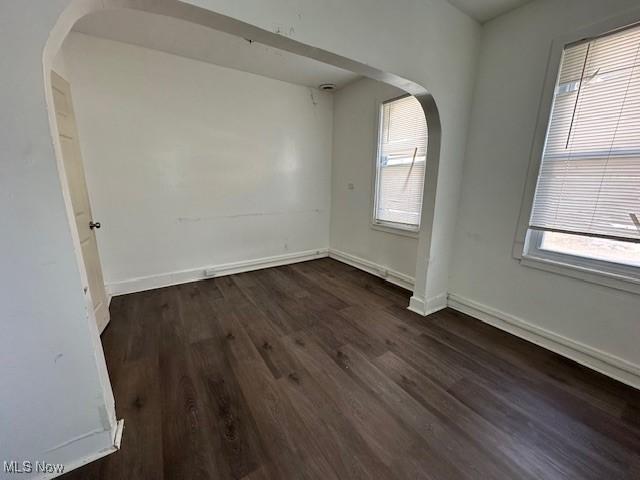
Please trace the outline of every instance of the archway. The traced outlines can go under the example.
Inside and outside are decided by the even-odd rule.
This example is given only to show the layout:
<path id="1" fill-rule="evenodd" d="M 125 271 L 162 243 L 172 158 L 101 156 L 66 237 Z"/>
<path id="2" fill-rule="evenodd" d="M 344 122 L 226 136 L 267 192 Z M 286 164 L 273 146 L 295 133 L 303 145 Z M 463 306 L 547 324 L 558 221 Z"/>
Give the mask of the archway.
<path id="1" fill-rule="evenodd" d="M 207 10 L 173 0 L 151 1 L 121 0 L 105 0 L 101 2 L 88 0 L 73 0 L 61 16 L 51 33 L 44 50 L 43 59 L 45 94 L 51 131 L 56 130 L 49 74 L 53 60 L 63 41 L 77 20 L 90 13 L 113 8 L 134 9 L 174 17 L 255 41 L 276 48 L 320 61 L 399 88 L 415 96 L 421 102 L 429 127 L 429 145 L 427 153 L 427 175 L 424 186 L 421 229 L 416 262 L 416 280 L 410 309 L 422 314 L 426 312 L 424 301 L 427 284 L 429 256 L 434 219 L 441 137 L 439 113 L 435 100 L 425 88 L 411 81 L 339 55 L 304 44 L 282 34 L 271 32 Z M 93 340 L 97 354 L 105 404 L 107 409 L 110 428 L 116 429 L 115 407 L 104 360 L 101 356 L 100 340 L 96 330 Z M 60 173 L 62 173 L 60 147 L 54 134 L 54 146 Z M 78 237 L 75 227 L 71 225 L 72 237 L 75 243 Z M 64 191 L 66 209 L 70 212 L 70 200 Z"/>
<path id="2" fill-rule="evenodd" d="M 130 0 L 105 0 L 100 4 L 84 0 L 74 0 L 67 8 L 52 31 L 44 51 L 45 92 L 49 111 L 50 122 L 53 130 L 51 101 L 48 73 L 54 58 L 64 39 L 75 23 L 82 17 L 96 11 L 117 8 L 134 9 L 174 17 L 227 33 L 256 41 L 262 44 L 316 60 L 394 86 L 411 94 L 419 100 L 423 108 L 429 129 L 429 143 L 427 155 L 427 176 L 425 180 L 422 211 L 421 227 L 416 264 L 416 277 L 413 295 L 409 308 L 417 313 L 424 315 L 434 309 L 425 304 L 428 273 L 429 256 L 434 219 L 441 140 L 441 126 L 439 110 L 436 101 L 427 89 L 416 83 L 396 75 L 324 50 L 306 45 L 280 33 L 274 33 L 193 5 L 188 5 L 176 0 L 163 0 L 158 2 Z"/>

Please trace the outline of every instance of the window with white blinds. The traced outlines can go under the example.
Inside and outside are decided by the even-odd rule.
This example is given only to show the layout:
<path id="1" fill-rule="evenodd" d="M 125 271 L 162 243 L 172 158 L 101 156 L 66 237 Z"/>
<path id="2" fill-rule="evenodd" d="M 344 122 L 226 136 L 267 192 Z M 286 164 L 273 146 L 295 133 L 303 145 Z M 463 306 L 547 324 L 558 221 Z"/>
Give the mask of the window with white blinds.
<path id="1" fill-rule="evenodd" d="M 408 230 L 418 230 L 420 223 L 423 190 L 426 162 L 427 140 L 427 124 L 421 105 L 415 97 L 409 96 L 383 103 L 380 110 L 379 143 L 378 148 L 375 189 L 374 223 L 396 227 Z"/>
<path id="2" fill-rule="evenodd" d="M 596 237 L 640 243 L 640 26 L 634 26 L 610 34 L 571 45 L 564 49 L 530 221 L 530 229 Z"/>

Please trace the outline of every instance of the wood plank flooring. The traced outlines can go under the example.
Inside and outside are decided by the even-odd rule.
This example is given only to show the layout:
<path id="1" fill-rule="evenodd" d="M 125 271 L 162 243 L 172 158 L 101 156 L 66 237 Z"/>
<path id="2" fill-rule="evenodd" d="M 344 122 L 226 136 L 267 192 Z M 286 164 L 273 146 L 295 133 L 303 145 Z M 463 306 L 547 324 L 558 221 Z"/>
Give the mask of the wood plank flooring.
<path id="1" fill-rule="evenodd" d="M 121 451 L 65 475 L 65 480 L 274 479 L 640 479 L 640 392 L 450 309 L 424 318 L 405 310 L 409 293 L 329 258 L 113 298 L 111 323 L 102 337 L 119 417 L 126 419 Z"/>

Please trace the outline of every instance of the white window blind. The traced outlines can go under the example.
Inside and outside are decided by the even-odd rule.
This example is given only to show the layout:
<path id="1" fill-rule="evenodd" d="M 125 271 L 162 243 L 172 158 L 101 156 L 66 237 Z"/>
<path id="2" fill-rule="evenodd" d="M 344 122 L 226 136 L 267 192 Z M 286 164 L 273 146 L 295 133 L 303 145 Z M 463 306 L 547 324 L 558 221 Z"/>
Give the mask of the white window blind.
<path id="1" fill-rule="evenodd" d="M 427 148 L 427 127 L 424 113 L 418 100 L 411 96 L 401 98 L 384 103 L 381 108 L 380 117 L 380 130 L 377 162 L 374 222 L 394 224 L 400 227 L 417 230 L 420 223 Z"/>
<path id="2" fill-rule="evenodd" d="M 635 26 L 617 32 L 569 46 L 564 51 L 533 205 L 530 227 L 536 229 L 640 242 L 640 26 Z"/>

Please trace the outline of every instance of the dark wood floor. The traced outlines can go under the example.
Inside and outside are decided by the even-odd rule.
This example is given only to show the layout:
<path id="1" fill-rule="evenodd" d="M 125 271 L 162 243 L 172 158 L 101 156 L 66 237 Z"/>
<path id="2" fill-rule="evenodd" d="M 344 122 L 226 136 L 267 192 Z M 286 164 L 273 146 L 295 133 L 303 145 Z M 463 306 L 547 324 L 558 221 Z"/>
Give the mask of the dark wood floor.
<path id="1" fill-rule="evenodd" d="M 64 479 L 278 479 L 387 478 L 410 479 L 640 479 L 640 393 L 556 355 L 454 311 L 446 310 L 426 318 L 407 312 L 408 293 L 330 258 L 113 298 L 112 319 L 103 339 L 119 417 L 126 419 L 121 451 L 68 474 Z"/>

